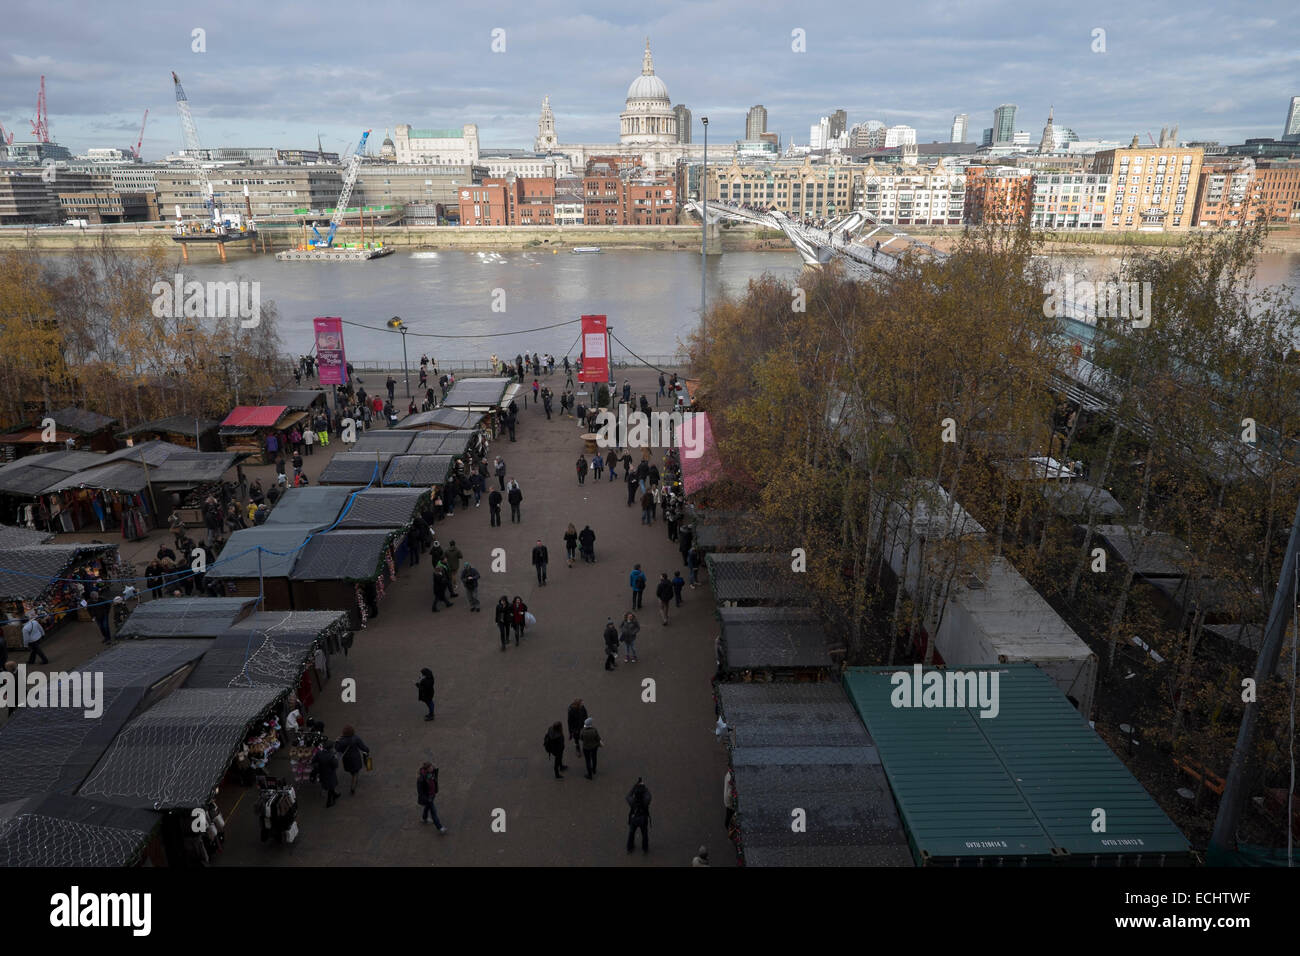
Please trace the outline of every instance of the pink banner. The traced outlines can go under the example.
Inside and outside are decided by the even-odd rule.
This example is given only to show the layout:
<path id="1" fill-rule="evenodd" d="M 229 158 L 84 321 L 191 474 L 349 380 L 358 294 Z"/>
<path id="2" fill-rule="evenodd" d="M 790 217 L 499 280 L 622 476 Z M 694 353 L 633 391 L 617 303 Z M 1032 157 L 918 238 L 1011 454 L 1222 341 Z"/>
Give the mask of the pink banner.
<path id="1" fill-rule="evenodd" d="M 320 385 L 347 385 L 346 361 L 343 338 L 342 321 L 340 317 L 316 317 L 314 323 L 316 346 L 317 365 Z"/>

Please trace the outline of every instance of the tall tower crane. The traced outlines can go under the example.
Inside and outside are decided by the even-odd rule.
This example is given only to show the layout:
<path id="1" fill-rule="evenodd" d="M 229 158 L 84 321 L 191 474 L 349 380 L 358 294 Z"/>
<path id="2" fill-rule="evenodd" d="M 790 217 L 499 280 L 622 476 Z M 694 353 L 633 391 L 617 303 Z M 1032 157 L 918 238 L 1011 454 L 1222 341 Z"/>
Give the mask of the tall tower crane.
<path id="1" fill-rule="evenodd" d="M 181 120 L 186 150 L 191 154 L 193 166 L 199 177 L 204 197 L 205 206 L 209 211 L 212 225 L 220 235 L 225 230 L 221 223 L 219 208 L 216 203 L 213 188 L 202 162 L 200 142 L 187 98 L 177 74 L 173 70 L 172 75 L 178 112 Z"/>
<path id="2" fill-rule="evenodd" d="M 46 107 L 45 76 L 41 76 L 37 105 L 37 117 L 30 123 L 32 132 L 37 142 L 44 143 L 51 143 L 48 124 L 48 117 Z"/>
<path id="3" fill-rule="evenodd" d="M 136 160 L 141 160 L 141 149 L 144 131 L 149 111 L 150 110 L 146 109 L 142 123 L 137 143 L 135 147 L 131 152 Z"/>
<path id="4" fill-rule="evenodd" d="M 15 134 L 6 132 L 2 124 L 0 124 L 0 145 L 8 146 L 8 145 L 12 144 Z"/>
<path id="5" fill-rule="evenodd" d="M 371 130 L 366 130 L 362 134 L 355 152 L 351 155 L 348 167 L 327 236 L 322 238 L 317 228 L 313 226 L 315 237 L 310 244 L 317 248 L 332 248 L 337 229 L 346 213 L 347 205 L 356 182 L 364 155 L 366 141 Z"/>

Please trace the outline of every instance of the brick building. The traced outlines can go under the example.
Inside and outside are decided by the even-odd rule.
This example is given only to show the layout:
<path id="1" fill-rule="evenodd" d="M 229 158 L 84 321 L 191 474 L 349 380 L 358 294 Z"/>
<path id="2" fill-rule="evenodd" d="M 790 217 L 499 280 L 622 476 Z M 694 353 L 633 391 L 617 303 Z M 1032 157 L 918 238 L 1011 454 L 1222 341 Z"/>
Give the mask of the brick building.
<path id="1" fill-rule="evenodd" d="M 1016 225 L 1031 216 L 1034 192 L 1032 171 L 1018 167 L 969 165 L 966 169 L 965 220 L 972 225 L 991 224 Z"/>

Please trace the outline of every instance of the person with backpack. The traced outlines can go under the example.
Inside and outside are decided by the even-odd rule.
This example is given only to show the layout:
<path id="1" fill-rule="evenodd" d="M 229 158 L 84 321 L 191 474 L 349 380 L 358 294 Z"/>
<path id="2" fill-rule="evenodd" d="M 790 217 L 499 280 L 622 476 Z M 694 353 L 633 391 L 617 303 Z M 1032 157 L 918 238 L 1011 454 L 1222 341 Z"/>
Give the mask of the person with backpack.
<path id="1" fill-rule="evenodd" d="M 634 610 L 642 608 L 643 594 L 647 584 L 647 579 L 639 564 L 636 564 L 629 577 L 629 582 L 632 592 L 632 609 Z"/>
<path id="2" fill-rule="evenodd" d="M 547 548 L 539 538 L 532 550 L 531 559 L 536 571 L 539 586 L 545 586 L 547 583 L 547 572 L 549 560 L 549 554 Z"/>
<path id="3" fill-rule="evenodd" d="M 668 614 L 669 602 L 674 598 L 674 588 L 666 572 L 662 572 L 656 588 L 656 596 L 658 600 L 662 626 L 668 626 Z"/>
<path id="4" fill-rule="evenodd" d="M 342 755 L 342 765 L 344 770 L 351 775 L 351 783 L 350 794 L 355 795 L 360 772 L 364 767 L 370 755 L 369 749 L 362 739 L 356 735 L 354 728 L 350 725 L 344 725 L 342 735 L 335 745 L 335 749 Z"/>
<path id="5" fill-rule="evenodd" d="M 598 750 L 602 743 L 601 737 L 593 722 L 592 718 L 588 716 L 584 721 L 579 737 L 587 772 L 586 779 L 593 779 L 597 771 L 597 762 Z"/>
<path id="6" fill-rule="evenodd" d="M 618 628 L 614 624 L 612 617 L 608 617 L 603 634 L 606 658 L 605 663 L 605 671 L 616 669 L 616 661 L 620 637 Z"/>
<path id="7" fill-rule="evenodd" d="M 435 718 L 435 679 L 431 670 L 427 667 L 421 669 L 421 678 L 416 683 L 418 691 L 418 699 L 426 704 L 428 713 L 424 719 L 432 722 Z"/>
<path id="8" fill-rule="evenodd" d="M 642 778 L 638 779 L 625 799 L 629 807 L 628 823 L 629 829 L 627 844 L 627 853 L 633 852 L 636 832 L 640 829 L 643 854 L 648 852 L 648 828 L 650 824 L 650 813 L 651 795 Z"/>
<path id="9" fill-rule="evenodd" d="M 501 650 L 505 652 L 508 646 L 510 630 L 513 620 L 512 608 L 508 597 L 504 595 L 499 600 L 495 609 L 494 618 L 500 632 Z"/>
<path id="10" fill-rule="evenodd" d="M 577 748 L 579 757 L 582 757 L 582 725 L 587 721 L 587 705 L 582 702 L 582 698 L 578 697 L 569 707 L 569 711 L 567 716 L 569 724 L 569 739 L 573 741 L 573 746 Z"/>
<path id="11" fill-rule="evenodd" d="M 566 748 L 564 730 L 561 722 L 556 721 L 549 728 L 544 738 L 544 751 L 554 758 L 554 774 L 556 779 L 563 779 L 562 771 L 569 769 L 563 763 L 563 758 Z"/>
<path id="12" fill-rule="evenodd" d="M 426 761 L 419 769 L 417 780 L 417 800 L 422 809 L 421 822 L 429 822 L 430 818 L 441 834 L 449 832 L 439 819 L 436 808 L 435 799 L 439 789 L 438 780 L 438 768 Z"/>

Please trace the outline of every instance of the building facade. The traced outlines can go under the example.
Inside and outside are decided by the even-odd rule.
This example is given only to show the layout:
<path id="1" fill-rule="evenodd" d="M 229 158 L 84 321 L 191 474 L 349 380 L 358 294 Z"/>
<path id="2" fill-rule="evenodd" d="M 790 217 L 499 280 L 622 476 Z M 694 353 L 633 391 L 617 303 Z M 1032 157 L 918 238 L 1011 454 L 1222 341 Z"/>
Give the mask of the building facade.
<path id="1" fill-rule="evenodd" d="M 883 146 L 890 147 L 916 144 L 916 129 L 905 125 L 897 125 L 890 128 L 886 131 Z"/>
<path id="2" fill-rule="evenodd" d="M 967 135 L 969 118 L 967 113 L 955 114 L 951 129 L 950 141 L 954 143 L 965 143 Z"/>
<path id="3" fill-rule="evenodd" d="M 1300 142 L 1300 96 L 1293 96 L 1290 100 L 1281 141 L 1295 143 Z"/>
<path id="4" fill-rule="evenodd" d="M 746 117 L 745 140 L 752 141 L 760 139 L 761 134 L 767 132 L 767 109 L 762 105 L 755 105 L 748 110 Z"/>
<path id="5" fill-rule="evenodd" d="M 1030 224 L 1034 229 L 1055 230 L 1103 230 L 1105 223 L 1110 177 L 1106 175 L 1044 172 L 1032 177 L 1032 200 Z"/>
<path id="6" fill-rule="evenodd" d="M 352 201 L 359 206 L 381 207 L 390 205 L 395 210 L 409 206 L 408 215 L 415 213 L 415 207 L 460 207 L 459 193 L 463 186 L 481 183 L 490 173 L 485 165 L 461 165 L 366 163 L 360 167 Z M 422 213 L 414 218 L 426 218 Z"/>
<path id="7" fill-rule="evenodd" d="M 1195 218 L 1195 205 L 1203 156 L 1202 149 L 1172 146 L 1141 147 L 1135 135 L 1131 147 L 1097 152 L 1094 158 L 1094 172 L 1110 177 L 1109 197 L 1110 211 L 1105 228 L 1110 231 L 1131 231 L 1180 232 L 1190 230 Z"/>
<path id="8" fill-rule="evenodd" d="M 1013 141 L 1017 108 L 1016 104 L 1002 104 L 994 110 L 994 124 L 992 128 L 993 144 L 1009 143 Z"/>
<path id="9" fill-rule="evenodd" d="M 965 222 L 975 225 L 1016 225 L 1024 221 L 1031 213 L 1033 194 L 1033 178 L 1031 170 L 1008 166 L 971 165 L 966 168 Z"/>
<path id="10" fill-rule="evenodd" d="M 691 111 L 685 104 L 678 104 L 672 107 L 677 119 L 678 143 L 688 144 L 692 142 L 692 126 L 693 120 Z"/>
<path id="11" fill-rule="evenodd" d="M 395 126 L 393 138 L 395 160 L 400 164 L 418 163 L 440 165 L 471 165 L 479 162 L 479 146 L 478 129 L 475 124 L 467 124 L 459 129 L 439 129 L 415 128 L 407 124 Z"/>
<path id="12" fill-rule="evenodd" d="M 336 206 L 342 183 L 342 173 L 338 167 L 314 164 L 303 166 L 245 166 L 218 168 L 207 171 L 215 197 L 225 211 L 243 211 L 245 207 L 243 188 L 247 185 L 253 216 L 258 219 L 278 218 L 289 219 L 306 215 L 329 215 Z M 179 205 L 181 217 L 187 220 L 206 218 L 208 214 L 200 178 L 191 167 L 178 167 L 160 171 L 157 176 L 158 205 L 163 218 L 171 218 Z"/>

